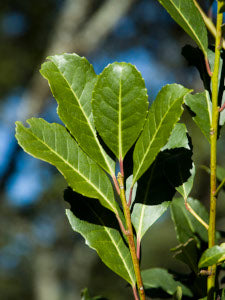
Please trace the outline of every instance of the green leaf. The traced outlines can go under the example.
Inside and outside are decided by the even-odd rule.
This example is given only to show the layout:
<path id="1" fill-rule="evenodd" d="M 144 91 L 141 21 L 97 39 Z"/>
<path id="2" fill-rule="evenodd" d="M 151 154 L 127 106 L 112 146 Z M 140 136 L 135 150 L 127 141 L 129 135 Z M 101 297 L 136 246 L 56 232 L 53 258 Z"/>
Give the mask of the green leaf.
<path id="1" fill-rule="evenodd" d="M 187 130 L 185 124 L 179 123 L 177 123 L 173 129 L 171 134 L 167 143 L 161 150 L 161 151 L 173 149 L 178 148 L 184 148 L 190 150 L 189 142 L 187 136 Z"/>
<path id="2" fill-rule="evenodd" d="M 137 142 L 135 146 L 133 157 L 134 163 L 133 180 L 133 184 L 137 181 L 150 166 L 152 164 L 160 150 L 167 142 L 172 131 L 172 130 L 179 119 L 183 111 L 182 104 L 183 104 L 185 95 L 191 91 L 185 88 L 180 85 L 174 84 L 164 86 L 158 94 L 150 109 L 143 131 Z"/>
<path id="3" fill-rule="evenodd" d="M 86 196 L 99 199 L 102 205 L 115 212 L 117 211 L 117 206 L 114 197 L 114 192 L 110 180 L 101 168 L 81 150 L 77 144 L 67 131 L 65 127 L 55 123 L 51 124 L 42 119 L 31 118 L 26 122 L 31 126 L 28 128 L 24 127 L 21 122 L 16 122 L 16 137 L 20 145 L 24 150 L 26 152 L 35 157 L 48 162 L 53 165 L 60 171 L 74 191 L 75 191 Z"/>
<path id="4" fill-rule="evenodd" d="M 192 189 L 193 185 L 193 183 L 195 175 L 195 166 L 193 162 L 191 171 L 191 175 L 186 182 L 185 182 L 180 186 L 175 189 L 182 195 L 184 199 L 187 199 Z"/>
<path id="5" fill-rule="evenodd" d="M 128 202 L 129 200 L 130 192 L 131 186 L 132 188 L 133 175 L 132 175 L 128 177 L 126 181 L 126 198 Z M 137 188 L 137 181 L 133 187 L 132 192 L 131 206 L 132 204 L 135 200 Z"/>
<path id="6" fill-rule="evenodd" d="M 224 180 L 225 176 L 225 168 L 222 167 L 217 165 L 217 174 L 216 172 L 217 178 L 220 182 Z"/>
<path id="7" fill-rule="evenodd" d="M 193 238 L 190 238 L 186 243 L 178 245 L 178 246 L 170 250 L 174 252 L 174 256 L 177 260 L 178 259 L 189 266 L 197 275 L 198 273 L 198 256 L 196 242 Z"/>
<path id="8" fill-rule="evenodd" d="M 175 21 L 183 28 L 186 32 L 197 44 L 203 52 L 205 56 L 207 56 L 208 40 L 206 27 L 203 20 L 201 15 L 195 5 L 193 0 L 158 0 L 164 7 Z"/>
<path id="9" fill-rule="evenodd" d="M 99 296 L 91 297 L 87 288 L 86 288 L 82 290 L 81 295 L 81 300 L 106 300 L 108 299 L 101 297 L 103 296 Z"/>
<path id="10" fill-rule="evenodd" d="M 174 280 L 173 275 L 169 274 L 167 270 L 159 268 L 151 268 L 153 269 L 148 269 L 141 272 L 144 286 L 146 289 L 151 288 L 160 288 L 162 289 L 170 295 L 173 295 L 176 291 L 179 285 L 182 289 L 183 295 L 191 297 L 193 296 L 191 291 L 180 282 Z"/>
<path id="11" fill-rule="evenodd" d="M 136 281 L 131 256 L 128 247 L 125 245 L 123 237 L 121 236 L 117 221 L 115 217 L 110 211 L 105 209 L 94 199 L 85 199 L 85 201 L 79 201 L 78 197 L 73 197 L 70 202 L 72 206 L 72 211 L 67 209 L 66 214 L 73 230 L 81 234 L 84 238 L 87 245 L 96 251 L 101 259 L 110 269 L 123 278 L 134 287 Z"/>
<path id="12" fill-rule="evenodd" d="M 137 203 L 134 206 L 131 217 L 132 223 L 136 231 L 137 235 L 137 240 L 141 241 L 142 238 L 148 229 L 164 214 L 168 207 L 170 203 L 169 201 L 158 205 L 148 205 Z"/>
<path id="13" fill-rule="evenodd" d="M 207 231 L 202 224 L 198 222 L 186 208 L 184 202 L 184 198 L 174 198 L 170 206 L 171 213 L 172 219 L 174 223 L 177 237 L 180 243 L 185 243 L 191 238 L 195 238 L 198 242 L 198 235 L 203 241 L 207 242 L 208 238 Z M 188 202 L 195 212 L 207 223 L 209 218 L 205 207 L 197 200 L 188 197 Z"/>
<path id="14" fill-rule="evenodd" d="M 185 100 L 185 104 L 196 114 L 193 118 L 194 121 L 198 126 L 209 142 L 210 142 L 210 131 L 212 123 L 212 104 L 209 95 L 208 91 L 204 91 L 203 93 L 200 93 L 192 95 L 191 94 L 187 95 L 186 99 Z"/>
<path id="15" fill-rule="evenodd" d="M 114 174 L 115 164 L 103 149 L 97 137 L 93 119 L 91 103 L 93 89 L 97 79 L 97 77 L 91 64 L 86 59 L 75 54 L 63 54 L 48 57 L 49 61 L 44 63 L 40 71 L 43 76 L 48 80 L 51 90 L 58 104 L 58 114 L 60 118 L 69 130 L 83 150 L 104 169 L 104 170 L 112 175 Z"/>
<path id="16" fill-rule="evenodd" d="M 144 81 L 139 71 L 133 65 L 126 63 L 118 63 L 116 62 L 105 68 L 99 76 L 94 89 L 92 104 L 94 120 L 97 130 L 105 143 L 116 156 L 119 159 L 123 159 L 125 155 L 134 143 L 141 131 L 143 127 L 148 109 L 147 92 Z"/>
<path id="17" fill-rule="evenodd" d="M 177 286 L 176 290 L 173 296 L 173 299 L 176 300 L 182 300 L 182 290 L 181 286 Z"/>
<path id="18" fill-rule="evenodd" d="M 219 246 L 217 245 L 207 249 L 202 255 L 199 262 L 199 268 L 201 268 L 211 266 L 214 264 L 216 264 L 225 260 L 225 243 L 224 243 Z"/>

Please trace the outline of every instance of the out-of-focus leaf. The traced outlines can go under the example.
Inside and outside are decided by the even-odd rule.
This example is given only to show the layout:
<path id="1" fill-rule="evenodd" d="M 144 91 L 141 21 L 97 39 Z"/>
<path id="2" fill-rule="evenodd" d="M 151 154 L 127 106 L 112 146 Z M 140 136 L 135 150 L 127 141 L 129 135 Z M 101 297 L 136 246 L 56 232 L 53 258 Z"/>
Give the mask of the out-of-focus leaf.
<path id="1" fill-rule="evenodd" d="M 219 246 L 217 245 L 207 249 L 202 255 L 199 261 L 199 268 L 201 268 L 211 266 L 214 264 L 216 264 L 225 260 L 225 243 L 224 243 Z"/>
<path id="2" fill-rule="evenodd" d="M 217 1 L 221 2 L 222 6 L 219 11 L 220 13 L 224 13 L 225 11 L 225 1 L 223 0 L 219 0 Z"/>
<path id="3" fill-rule="evenodd" d="M 172 219 L 174 223 L 177 236 L 177 238 L 181 244 L 185 243 L 191 238 L 197 239 L 198 235 L 203 241 L 207 242 L 208 238 L 207 231 L 203 225 L 197 221 L 187 209 L 186 209 L 183 198 L 174 198 L 172 202 L 170 207 Z M 188 202 L 195 212 L 208 224 L 208 213 L 203 205 L 197 200 L 188 197 Z"/>
<path id="4" fill-rule="evenodd" d="M 134 164 L 133 177 L 133 185 L 143 174 L 150 166 L 153 162 L 163 146 L 166 144 L 175 125 L 179 119 L 183 111 L 182 105 L 184 101 L 184 97 L 192 90 L 189 90 L 180 85 L 174 84 L 164 86 L 158 94 L 155 100 L 150 108 L 148 116 L 142 133 L 137 142 L 135 146 L 133 157 Z"/>
<path id="5" fill-rule="evenodd" d="M 81 300 L 107 300 L 107 299 L 101 296 L 99 296 L 91 297 L 87 288 L 86 288 L 82 290 L 81 295 Z"/>
<path id="6" fill-rule="evenodd" d="M 223 181 L 223 180 L 225 177 L 225 168 L 221 167 L 222 166 L 217 166 L 217 172 L 216 176 L 217 174 L 217 178 L 219 181 Z"/>
<path id="7" fill-rule="evenodd" d="M 67 209 L 66 214 L 73 230 L 81 234 L 84 238 L 87 245 L 96 251 L 103 262 L 113 271 L 124 279 L 133 286 L 136 281 L 131 256 L 129 250 L 125 243 L 123 238 L 121 235 L 118 223 L 113 213 L 102 206 L 95 200 L 86 198 L 85 201 L 80 201 L 79 197 L 73 196 L 70 199 L 71 195 L 70 190 L 66 190 L 64 196 L 65 200 L 70 202 L 71 206 L 71 210 Z"/>
<path id="8" fill-rule="evenodd" d="M 177 286 L 176 291 L 173 296 L 173 299 L 176 300 L 182 300 L 182 287 L 181 286 Z"/>
<path id="9" fill-rule="evenodd" d="M 194 121 L 198 126 L 209 142 L 210 142 L 210 131 L 212 123 L 212 103 L 210 99 L 208 91 L 204 91 L 203 93 L 194 94 L 194 95 L 189 94 L 185 99 L 185 104 L 192 110 L 195 115 L 193 118 Z"/>
<path id="10" fill-rule="evenodd" d="M 114 192 L 110 180 L 101 168 L 90 158 L 85 154 L 63 126 L 54 123 L 50 124 L 42 119 L 31 118 L 26 122 L 31 126 L 28 128 L 24 127 L 21 122 L 16 122 L 16 137 L 20 146 L 24 149 L 24 151 L 35 157 L 45 161 L 55 166 L 60 171 L 74 191 L 75 191 L 88 197 L 96 198 L 106 207 L 115 212 L 117 211 L 117 206 L 114 197 Z"/>
<path id="11" fill-rule="evenodd" d="M 179 285 L 182 289 L 183 295 L 187 296 L 192 297 L 192 292 L 180 282 L 175 280 L 174 281 L 173 275 L 169 274 L 167 270 L 159 268 L 151 268 L 153 269 L 148 269 L 141 272 L 144 286 L 146 289 L 153 288 L 160 288 L 170 295 L 172 295 L 176 292 L 177 288 Z"/>
<path id="12" fill-rule="evenodd" d="M 193 0 L 158 0 L 164 7 L 175 21 L 183 28 L 186 32 L 197 44 L 203 52 L 205 56 L 207 56 L 208 42 L 206 26 L 205 25 L 201 15 L 195 5 Z"/>
<path id="13" fill-rule="evenodd" d="M 123 159 L 125 155 L 134 143 L 143 127 L 147 113 L 148 108 L 147 93 L 144 81 L 139 71 L 133 65 L 126 63 L 118 63 L 116 62 L 105 68 L 99 76 L 93 92 L 93 96 L 92 105 L 95 125 L 102 139 L 118 159 Z"/>
<path id="14" fill-rule="evenodd" d="M 162 204 L 156 205 L 148 205 L 137 203 L 134 206 L 131 217 L 132 223 L 133 224 L 136 231 L 137 236 L 137 240 L 141 241 L 142 238 L 148 229 L 164 214 L 168 207 L 170 203 L 171 202 L 163 202 Z"/>
<path id="15" fill-rule="evenodd" d="M 194 162 L 192 165 L 192 169 L 190 170 L 191 174 L 191 175 L 186 182 L 185 182 L 180 186 L 175 189 L 182 195 L 184 199 L 187 199 L 192 189 L 193 185 L 193 183 L 195 175 L 195 167 Z"/>
<path id="16" fill-rule="evenodd" d="M 132 175 L 128 177 L 126 181 L 126 197 L 127 201 L 129 201 L 130 191 L 130 190 L 132 186 L 133 175 Z M 137 182 L 136 182 L 133 187 L 132 189 L 132 193 L 131 206 L 132 204 L 135 200 L 137 188 Z"/>
<path id="17" fill-rule="evenodd" d="M 93 119 L 91 103 L 93 89 L 97 79 L 97 77 L 91 64 L 86 59 L 75 54 L 62 54 L 48 57 L 49 61 L 45 62 L 42 66 L 40 72 L 48 81 L 53 94 L 58 104 L 58 114 L 60 118 L 85 152 L 105 170 L 112 175 L 114 174 L 115 164 L 105 152 L 102 147 L 97 137 Z"/>
<path id="18" fill-rule="evenodd" d="M 178 259 L 186 264 L 197 274 L 198 274 L 198 256 L 197 252 L 196 241 L 192 238 L 186 242 L 186 243 L 178 245 L 178 246 L 170 250 L 174 252 L 174 257 Z"/>
<path id="19" fill-rule="evenodd" d="M 171 134 L 167 143 L 161 150 L 161 151 L 173 149 L 178 148 L 184 148 L 190 150 L 189 142 L 187 136 L 187 130 L 185 124 L 179 123 L 177 123 L 173 129 Z"/>

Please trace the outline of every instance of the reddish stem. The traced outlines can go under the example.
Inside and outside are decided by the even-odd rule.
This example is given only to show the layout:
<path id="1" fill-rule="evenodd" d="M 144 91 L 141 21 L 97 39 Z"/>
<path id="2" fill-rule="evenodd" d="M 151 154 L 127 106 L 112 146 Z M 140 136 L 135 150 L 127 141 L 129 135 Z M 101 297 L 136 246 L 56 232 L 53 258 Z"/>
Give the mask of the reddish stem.
<path id="1" fill-rule="evenodd" d="M 119 216 L 116 214 L 116 217 L 118 221 L 121 231 L 126 235 L 128 235 L 128 231 L 125 229 L 123 224 Z"/>
<path id="2" fill-rule="evenodd" d="M 219 112 L 222 112 L 225 108 L 225 102 L 219 110 Z"/>
<path id="3" fill-rule="evenodd" d="M 128 205 L 130 208 L 132 200 L 132 195 L 133 187 L 131 187 L 130 189 L 129 198 Z"/>
<path id="4" fill-rule="evenodd" d="M 205 63 L 207 72 L 210 77 L 212 77 L 212 73 L 213 74 L 210 67 L 209 62 L 207 57 L 205 57 Z"/>
<path id="5" fill-rule="evenodd" d="M 112 177 L 114 184 L 115 187 L 118 194 L 119 196 L 120 194 L 120 189 L 116 178 L 114 174 Z"/>
<path id="6" fill-rule="evenodd" d="M 124 171 L 123 164 L 123 160 L 121 157 L 119 161 L 120 168 L 120 172 L 123 177 L 124 177 Z"/>
<path id="7" fill-rule="evenodd" d="M 141 245 L 139 237 L 137 239 L 137 245 L 136 254 L 139 261 L 140 259 L 140 245 Z"/>
<path id="8" fill-rule="evenodd" d="M 136 285 L 132 286 L 134 298 L 135 300 L 139 300 L 139 298 L 137 292 L 136 286 L 134 286 Z"/>

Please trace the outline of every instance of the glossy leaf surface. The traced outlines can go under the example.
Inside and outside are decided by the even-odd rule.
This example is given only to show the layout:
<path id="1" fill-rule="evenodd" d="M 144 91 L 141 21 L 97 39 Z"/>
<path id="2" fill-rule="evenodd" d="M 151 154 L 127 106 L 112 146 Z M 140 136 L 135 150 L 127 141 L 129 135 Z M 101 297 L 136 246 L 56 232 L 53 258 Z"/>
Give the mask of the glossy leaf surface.
<path id="1" fill-rule="evenodd" d="M 189 141 L 187 137 L 187 130 L 185 124 L 179 123 L 177 123 L 173 129 L 171 134 L 167 143 L 161 150 L 161 151 L 173 149 L 178 148 L 182 148 L 189 149 L 190 151 Z"/>
<path id="2" fill-rule="evenodd" d="M 105 143 L 116 156 L 118 159 L 123 158 L 134 143 L 143 127 L 148 109 L 147 92 L 144 81 L 139 71 L 133 65 L 126 63 L 113 63 L 104 69 L 103 71 L 99 76 L 94 89 L 92 104 L 94 120 L 97 130 Z"/>
<path id="3" fill-rule="evenodd" d="M 99 256 L 106 265 L 112 270 L 124 279 L 133 286 L 135 283 L 135 276 L 132 262 L 130 253 L 128 247 L 126 246 L 117 226 L 116 221 L 114 216 L 110 216 L 107 212 L 102 211 L 102 208 L 90 201 L 83 201 L 84 208 L 80 208 L 80 204 L 76 205 L 77 209 L 72 210 L 66 210 L 66 214 L 71 225 L 73 230 L 79 233 L 84 237 L 86 244 L 97 252 Z"/>
<path id="4" fill-rule="evenodd" d="M 158 268 L 153 268 L 142 271 L 142 277 L 144 286 L 146 289 L 151 288 L 160 288 L 170 295 L 172 295 L 176 292 L 177 288 L 179 285 L 182 289 L 183 295 L 189 296 L 190 297 L 192 296 L 192 292 L 180 282 L 179 281 L 175 281 L 172 274 L 168 273 L 168 271 L 164 269 Z"/>
<path id="5" fill-rule="evenodd" d="M 48 61 L 43 64 L 40 72 L 48 81 L 53 94 L 58 104 L 58 114 L 60 118 L 85 152 L 103 168 L 110 174 L 114 174 L 114 163 L 104 151 L 97 137 L 94 125 L 91 103 L 93 89 L 97 79 L 97 77 L 91 64 L 86 59 L 75 54 L 62 54 L 48 57 L 50 61 Z"/>
<path id="6" fill-rule="evenodd" d="M 133 179 L 133 184 L 137 181 L 150 166 L 153 162 L 163 146 L 166 144 L 173 129 L 175 125 L 179 119 L 183 111 L 182 104 L 183 104 L 185 95 L 191 91 L 185 88 L 180 85 L 174 84 L 164 86 L 158 94 L 155 100 L 150 108 L 146 122 L 142 133 L 137 142 L 135 146 L 133 157 L 134 164 Z"/>
<path id="7" fill-rule="evenodd" d="M 209 142 L 210 142 L 210 131 L 212 123 L 212 105 L 211 100 L 210 100 L 208 91 L 205 91 L 202 93 L 191 95 L 192 94 L 187 95 L 186 99 L 185 100 L 185 104 L 192 110 L 195 115 L 193 118 L 194 121 L 198 126 Z"/>
<path id="8" fill-rule="evenodd" d="M 201 268 L 211 266 L 214 264 L 216 264 L 225 260 L 225 244 L 221 244 L 220 246 L 217 245 L 210 248 L 205 251 L 202 255 L 199 262 L 199 268 Z"/>
<path id="9" fill-rule="evenodd" d="M 103 205 L 113 211 L 116 211 L 116 206 L 113 189 L 109 179 L 102 169 L 91 159 L 84 153 L 67 131 L 65 127 L 55 123 L 51 124 L 42 119 L 31 118 L 27 122 L 30 126 L 30 128 L 24 127 L 21 122 L 17 122 L 16 137 L 21 147 L 28 153 L 35 157 L 48 162 L 53 165 L 60 171 L 74 191 L 76 191 L 88 197 L 98 198 Z"/>
<path id="10" fill-rule="evenodd" d="M 197 44 L 203 52 L 205 56 L 207 56 L 208 40 L 206 27 L 203 20 L 201 15 L 195 5 L 193 0 L 157 0 L 161 3 L 171 16 L 186 32 Z"/>

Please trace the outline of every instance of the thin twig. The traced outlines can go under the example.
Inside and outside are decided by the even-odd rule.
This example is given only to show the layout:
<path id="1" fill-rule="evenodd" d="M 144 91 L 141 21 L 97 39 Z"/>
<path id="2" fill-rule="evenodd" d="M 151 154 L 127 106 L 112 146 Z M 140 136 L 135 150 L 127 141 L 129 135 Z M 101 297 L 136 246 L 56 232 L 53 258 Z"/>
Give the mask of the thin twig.
<path id="1" fill-rule="evenodd" d="M 125 228 L 118 214 L 116 214 L 116 217 L 118 221 L 121 231 L 126 235 L 128 235 L 128 232 Z"/>
<path id="2" fill-rule="evenodd" d="M 216 193 L 215 191 L 215 195 L 216 197 L 223 186 L 224 186 L 225 182 L 225 177 L 217 188 Z"/>
<path id="3" fill-rule="evenodd" d="M 205 24 L 209 31 L 215 39 L 216 37 L 216 28 L 210 17 L 207 16 L 200 6 L 196 0 L 193 0 L 195 5 L 199 11 L 202 16 L 203 19 Z M 225 41 L 223 38 L 222 40 L 222 48 L 224 48 L 225 50 Z"/>
<path id="4" fill-rule="evenodd" d="M 209 229 L 209 225 L 196 213 L 187 201 L 187 198 L 183 199 L 185 200 L 185 204 L 186 208 L 195 218 L 196 219 L 206 228 L 207 231 Z"/>
<path id="5" fill-rule="evenodd" d="M 212 73 L 209 62 L 207 55 L 205 58 L 205 63 L 207 72 L 210 77 L 212 77 Z"/>
<path id="6" fill-rule="evenodd" d="M 132 287 L 134 298 L 135 300 L 139 300 L 139 298 L 137 292 L 136 285 L 132 286 Z"/>

